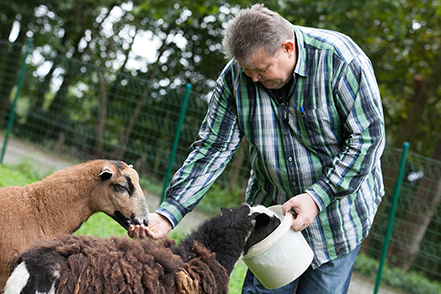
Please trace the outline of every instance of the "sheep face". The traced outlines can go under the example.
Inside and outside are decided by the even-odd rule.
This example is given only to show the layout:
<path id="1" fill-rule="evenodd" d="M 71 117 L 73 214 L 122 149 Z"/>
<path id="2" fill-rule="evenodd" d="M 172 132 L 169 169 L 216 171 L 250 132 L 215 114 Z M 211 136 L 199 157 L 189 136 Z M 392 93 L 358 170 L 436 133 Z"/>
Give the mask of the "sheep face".
<path id="1" fill-rule="evenodd" d="M 280 225 L 281 221 L 278 216 L 274 212 L 270 215 L 265 212 L 261 212 L 260 206 L 255 207 L 251 207 L 250 211 L 251 217 L 254 220 L 255 224 L 254 228 L 247 240 L 244 249 L 244 256 L 248 252 L 249 248 L 258 243 L 264 239 L 270 234 Z"/>
<path id="2" fill-rule="evenodd" d="M 201 225 L 198 230 L 189 235 L 189 236 L 180 242 L 181 246 L 175 251 L 184 258 L 193 254 L 188 254 L 196 240 L 209 250 L 215 253 L 217 261 L 226 269 L 228 275 L 230 275 L 236 263 L 248 250 L 252 246 L 267 236 L 281 223 L 277 216 L 266 213 L 251 207 L 247 203 L 238 207 L 230 209 L 226 208 L 221 208 L 221 214 L 209 220 Z"/>
<path id="3" fill-rule="evenodd" d="M 141 224 L 148 225 L 149 219 L 149 215 L 148 208 L 144 194 L 140 186 L 138 173 L 132 167 L 121 161 L 108 161 L 103 166 L 99 175 L 99 183 L 91 193 L 91 202 L 94 210 L 106 213 L 127 230 L 131 224 L 139 225 Z"/>

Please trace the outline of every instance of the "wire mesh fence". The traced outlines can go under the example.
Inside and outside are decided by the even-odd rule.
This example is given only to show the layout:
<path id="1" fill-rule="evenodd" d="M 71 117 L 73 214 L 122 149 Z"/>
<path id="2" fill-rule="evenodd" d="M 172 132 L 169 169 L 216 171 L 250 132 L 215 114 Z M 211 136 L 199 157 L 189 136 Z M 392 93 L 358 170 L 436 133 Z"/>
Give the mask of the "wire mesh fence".
<path id="1" fill-rule="evenodd" d="M 120 159 L 133 164 L 141 175 L 147 177 L 151 183 L 161 185 L 164 180 L 176 131 L 180 127 L 181 134 L 172 170 L 176 170 L 184 160 L 189 146 L 194 140 L 207 108 L 207 95 L 192 91 L 189 96 L 187 112 L 181 127 L 177 124 L 186 89 L 185 85 L 173 87 L 162 81 L 151 81 L 123 72 L 100 67 L 77 60 L 55 57 L 38 60 L 31 53 L 27 60 L 28 65 L 24 75 L 24 81 L 15 109 L 16 114 L 11 132 L 14 141 L 6 149 L 6 162 L 13 162 L 12 157 L 27 158 L 27 154 L 20 153 L 20 144 L 27 144 L 45 150 L 48 155 L 65 158 L 63 165 L 96 158 Z M 402 186 L 386 262 L 388 269 L 384 274 L 382 284 L 391 286 L 405 293 L 441 293 L 441 205 L 441 163 L 410 152 L 406 161 L 404 182 Z M 386 226 L 391 204 L 391 197 L 397 176 L 401 153 L 400 149 L 386 148 L 382 161 L 386 193 L 377 215 L 370 235 L 364 243 L 354 271 L 375 280 L 379 259 L 386 232 Z M 0 43 L 0 142 L 2 147 L 12 109 L 26 45 Z M 213 188 L 237 194 L 232 205 L 241 203 L 249 172 L 246 153 L 247 142 L 243 142 L 225 171 Z M 372 288 L 352 286 L 351 293 L 372 293 Z M 49 157 L 37 162 L 41 169 Z"/>
<path id="2" fill-rule="evenodd" d="M 441 205 L 441 162 L 410 152 L 407 159 L 405 169 L 405 177 L 401 189 L 391 240 L 386 259 L 389 266 L 404 272 L 420 272 L 431 281 L 441 281 Z M 377 249 L 384 239 L 384 222 L 388 215 L 391 203 L 391 195 L 390 183 L 395 180 L 396 172 L 395 168 L 397 161 L 397 156 L 400 150 L 389 148 L 382 157 L 383 171 L 388 189 L 384 199 L 367 243 L 365 244 L 366 250 L 371 255 L 375 257 L 379 256 Z"/>

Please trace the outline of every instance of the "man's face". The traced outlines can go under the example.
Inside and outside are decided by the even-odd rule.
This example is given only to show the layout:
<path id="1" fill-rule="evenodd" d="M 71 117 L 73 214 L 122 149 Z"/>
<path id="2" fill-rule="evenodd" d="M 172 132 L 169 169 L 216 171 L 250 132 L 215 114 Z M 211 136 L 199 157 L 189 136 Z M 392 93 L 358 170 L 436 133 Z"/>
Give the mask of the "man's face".
<path id="1" fill-rule="evenodd" d="M 284 43 L 278 52 L 273 56 L 269 56 L 264 49 L 257 50 L 249 59 L 250 63 L 247 65 L 239 61 L 239 63 L 243 68 L 245 74 L 251 78 L 255 82 L 260 82 L 266 89 L 279 89 L 285 85 L 289 81 L 292 76 L 295 65 L 295 53 L 293 59 L 293 50 L 288 48 L 293 48 L 293 43 L 291 42 L 289 47 Z"/>

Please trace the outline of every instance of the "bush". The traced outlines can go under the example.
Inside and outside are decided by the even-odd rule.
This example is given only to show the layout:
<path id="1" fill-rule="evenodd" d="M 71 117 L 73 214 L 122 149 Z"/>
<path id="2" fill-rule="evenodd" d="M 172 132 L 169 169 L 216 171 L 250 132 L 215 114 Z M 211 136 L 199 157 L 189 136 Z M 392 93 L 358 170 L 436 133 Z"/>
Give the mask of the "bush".
<path id="1" fill-rule="evenodd" d="M 434 281 L 430 281 L 427 277 L 422 274 L 414 272 L 407 272 L 399 268 L 391 268 L 385 265 L 382 273 L 381 282 L 395 288 L 410 294 L 437 294 L 441 293 L 441 283 Z M 354 271 L 359 273 L 372 279 L 376 279 L 379 266 L 379 261 L 360 252 L 355 262 Z"/>
<path id="2" fill-rule="evenodd" d="M 241 189 L 231 186 L 227 188 L 222 188 L 222 186 L 214 184 L 208 191 L 197 207 L 198 210 L 209 215 L 216 215 L 220 213 L 220 207 L 230 208 L 240 206 L 243 202 L 243 197 L 241 197 Z"/>

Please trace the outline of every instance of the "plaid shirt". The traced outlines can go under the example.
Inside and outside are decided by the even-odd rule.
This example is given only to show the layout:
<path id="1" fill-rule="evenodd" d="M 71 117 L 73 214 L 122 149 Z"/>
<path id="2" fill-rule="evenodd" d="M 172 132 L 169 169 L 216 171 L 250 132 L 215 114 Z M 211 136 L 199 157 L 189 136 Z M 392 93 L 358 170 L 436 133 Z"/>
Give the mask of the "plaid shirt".
<path id="1" fill-rule="evenodd" d="M 315 254 L 313 267 L 345 255 L 361 243 L 368 233 L 384 192 L 380 163 L 385 141 L 383 113 L 379 90 L 370 61 L 358 46 L 348 37 L 333 31 L 294 26 L 298 53 L 298 58 L 292 80 L 285 92 L 266 89 L 259 83 L 253 83 L 234 59 L 227 64 L 220 76 L 210 102 L 207 114 L 202 124 L 196 141 L 192 144 L 188 158 L 174 176 L 167 191 L 167 197 L 157 210 L 175 225 L 194 208 L 225 167 L 238 147 L 244 135 L 249 142 L 249 155 L 252 168 L 246 194 L 247 202 L 252 205 L 261 204 L 268 206 L 283 203 L 293 196 L 306 192 L 313 198 L 319 208 L 319 213 L 312 224 L 302 232 Z"/>

